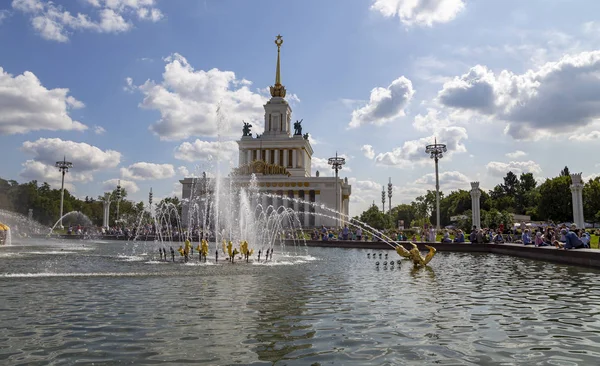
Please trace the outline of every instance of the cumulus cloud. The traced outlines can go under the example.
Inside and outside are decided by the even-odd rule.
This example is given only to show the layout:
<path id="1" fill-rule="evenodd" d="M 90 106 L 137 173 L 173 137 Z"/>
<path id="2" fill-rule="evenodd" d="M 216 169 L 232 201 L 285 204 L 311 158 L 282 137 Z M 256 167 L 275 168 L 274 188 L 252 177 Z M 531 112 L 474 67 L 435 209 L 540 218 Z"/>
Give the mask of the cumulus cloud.
<path id="1" fill-rule="evenodd" d="M 334 172 L 332 168 L 328 163 L 328 158 L 320 158 L 312 155 L 311 161 L 311 165 L 312 175 L 315 176 L 317 170 L 320 172 L 320 176 L 334 176 Z M 342 176 L 342 172 L 350 172 L 353 170 L 348 165 L 344 165 L 338 174 L 338 176 Z M 346 154 L 340 154 L 339 157 L 346 159 L 346 164 L 348 164 L 349 158 Z"/>
<path id="2" fill-rule="evenodd" d="M 405 115 L 405 109 L 415 93 L 411 81 L 405 77 L 401 76 L 390 84 L 387 88 L 379 87 L 374 88 L 371 92 L 369 102 L 364 106 L 353 111 L 351 120 L 349 124 L 349 128 L 355 128 L 365 124 L 381 125 L 401 116 Z"/>
<path id="3" fill-rule="evenodd" d="M 62 88 L 48 89 L 43 86 L 38 78 L 32 73 L 27 71 L 20 75 L 14 77 L 0 68 L 0 134 L 14 134 L 40 130 L 73 130 L 82 131 L 88 128 L 84 125 L 72 119 L 68 113 L 73 109 L 82 108 L 84 104 L 68 94 L 70 89 Z"/>
<path id="4" fill-rule="evenodd" d="M 94 126 L 94 133 L 98 135 L 101 135 L 105 133 L 107 131 L 101 126 L 96 126 L 98 125 Z"/>
<path id="5" fill-rule="evenodd" d="M 505 154 L 508 158 L 514 159 L 526 156 L 527 154 L 526 152 L 519 150 Z"/>
<path id="6" fill-rule="evenodd" d="M 0 23 L 1 25 L 3 21 L 10 16 L 10 12 L 7 10 L 0 10 Z"/>
<path id="7" fill-rule="evenodd" d="M 264 112 L 263 106 L 268 98 L 249 90 L 250 81 L 236 79 L 235 73 L 231 71 L 222 71 L 215 68 L 208 71 L 194 69 L 182 55 L 174 54 L 165 59 L 166 64 L 162 82 L 158 83 L 150 80 L 135 88 L 145 95 L 141 108 L 157 110 L 162 114 L 160 120 L 150 126 L 150 130 L 164 140 L 178 140 L 194 136 L 214 137 L 218 135 L 234 137 L 241 136 L 242 120 L 252 123 L 254 132 L 262 133 Z M 128 87 L 134 87 L 132 82 Z"/>
<path id="8" fill-rule="evenodd" d="M 53 188 L 57 189 L 61 188 L 62 174 L 55 166 L 42 163 L 43 162 L 32 160 L 28 160 L 22 164 L 23 168 L 19 174 L 23 178 L 27 180 L 36 180 L 39 182 L 47 182 Z M 81 182 L 86 183 L 92 181 L 94 176 L 89 172 L 79 172 L 70 170 L 65 178 L 65 188 L 71 191 L 76 190 L 72 182 Z"/>
<path id="9" fill-rule="evenodd" d="M 512 161 L 508 163 L 494 161 L 490 162 L 486 165 L 487 172 L 492 176 L 497 177 L 503 177 L 510 171 L 516 174 L 527 173 L 533 173 L 534 176 L 540 176 L 542 172 L 540 165 L 535 162 L 530 160 L 531 161 Z"/>
<path id="10" fill-rule="evenodd" d="M 39 0 L 12 0 L 12 8 L 29 15 L 33 27 L 44 39 L 62 42 L 68 41 L 71 33 L 80 30 L 88 30 L 100 33 L 118 33 L 130 30 L 133 26 L 131 19 L 136 17 L 141 20 L 156 22 L 163 17 L 162 11 L 154 7 L 155 0 L 86 0 L 87 4 L 91 6 L 95 13 L 94 17 L 84 13 L 72 14 L 62 6 L 51 1 Z"/>
<path id="11" fill-rule="evenodd" d="M 177 173 L 181 176 L 186 177 L 190 177 L 190 173 L 186 166 L 181 166 L 177 168 Z"/>
<path id="12" fill-rule="evenodd" d="M 417 114 L 413 122 L 413 126 L 416 130 L 423 131 L 436 131 L 441 128 L 445 128 L 451 126 L 452 124 L 449 118 L 441 116 L 439 110 L 432 108 L 428 108 L 427 115 Z"/>
<path id="13" fill-rule="evenodd" d="M 587 133 L 575 134 L 569 136 L 569 140 L 582 141 L 591 141 L 598 140 L 600 137 L 600 131 L 591 131 Z"/>
<path id="14" fill-rule="evenodd" d="M 486 115 L 492 118 L 507 121 L 505 133 L 516 139 L 536 139 L 553 134 L 571 132 L 575 129 L 587 126 L 600 116 L 600 51 L 594 51 L 565 56 L 558 61 L 547 63 L 536 70 L 530 70 L 522 74 L 515 74 L 508 70 L 504 70 L 496 74 L 484 66 L 478 65 L 472 68 L 469 72 L 446 83 L 438 94 L 438 99 L 441 104 L 457 109 L 475 111 L 481 115 Z"/>
<path id="15" fill-rule="evenodd" d="M 118 151 L 108 150 L 104 151 L 97 147 L 88 144 L 54 138 L 41 138 L 35 141 L 27 141 L 23 143 L 21 150 L 26 153 L 34 155 L 33 159 L 46 165 L 53 166 L 64 157 L 73 163 L 73 170 L 80 172 L 91 172 L 99 170 L 114 168 L 120 163 L 121 155 Z"/>
<path id="16" fill-rule="evenodd" d="M 214 159 L 227 160 L 231 160 L 239 150 L 236 141 L 213 142 L 196 139 L 194 142 L 184 142 L 175 149 L 175 158 L 181 160 L 192 162 L 197 161 L 206 161 Z"/>
<path id="17" fill-rule="evenodd" d="M 405 141 L 402 146 L 394 149 L 390 152 L 381 153 L 376 156 L 375 160 L 378 165 L 391 166 L 401 168 L 405 168 L 410 167 L 416 164 L 424 164 L 431 160 L 429 154 L 424 153 L 427 145 L 434 143 L 434 139 L 437 139 L 438 143 L 445 143 L 447 147 L 447 153 L 444 153 L 444 157 L 451 158 L 454 154 L 466 152 L 467 150 L 464 144 L 464 140 L 468 139 L 467 130 L 463 127 L 458 127 L 455 126 L 451 127 L 439 128 L 436 134 L 416 140 Z"/>
<path id="18" fill-rule="evenodd" d="M 121 187 L 125 189 L 128 194 L 132 194 L 138 192 L 139 188 L 135 182 L 123 179 L 110 179 L 103 182 L 102 185 L 103 190 L 111 192 L 116 189 L 117 185 L 121 184 Z"/>
<path id="19" fill-rule="evenodd" d="M 398 17 L 402 23 L 408 26 L 427 26 L 431 27 L 434 23 L 445 23 L 452 20 L 464 9 L 465 5 L 464 0 L 375 0 L 370 9 L 378 12 L 387 17 Z"/>
<path id="20" fill-rule="evenodd" d="M 160 164 L 144 162 L 139 162 L 133 164 L 126 168 L 121 168 L 120 171 L 123 178 L 135 180 L 139 180 L 162 179 L 173 177 L 175 174 L 175 170 L 172 164 Z"/>
<path id="21" fill-rule="evenodd" d="M 456 171 L 446 171 L 439 174 L 440 190 L 445 191 L 452 191 L 460 189 L 468 190 L 470 186 L 470 180 L 467 176 L 460 172 Z M 426 186 L 435 187 L 435 173 L 429 173 L 416 180 L 413 184 L 418 185 L 422 185 Z"/>
<path id="22" fill-rule="evenodd" d="M 375 152 L 372 146 L 370 145 L 363 145 L 361 148 L 362 153 L 363 151 L 364 156 L 368 158 L 369 159 L 373 159 L 375 156 Z"/>

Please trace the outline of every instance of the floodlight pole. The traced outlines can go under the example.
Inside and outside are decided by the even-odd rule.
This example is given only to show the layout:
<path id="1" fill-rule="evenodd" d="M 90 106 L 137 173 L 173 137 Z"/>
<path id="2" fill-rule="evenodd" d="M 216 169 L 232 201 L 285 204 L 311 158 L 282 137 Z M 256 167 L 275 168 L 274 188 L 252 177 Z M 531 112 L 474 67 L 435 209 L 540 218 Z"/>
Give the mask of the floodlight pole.
<path id="1" fill-rule="evenodd" d="M 385 190 L 385 186 L 382 186 L 382 190 L 381 194 L 382 200 L 382 213 L 385 214 L 385 203 L 386 199 Z"/>
<path id="2" fill-rule="evenodd" d="M 447 150 L 446 144 L 438 144 L 436 138 L 433 145 L 426 145 L 426 153 L 430 154 L 430 156 L 435 162 L 436 189 L 436 230 L 439 231 L 440 229 L 440 208 L 439 185 L 438 162 L 443 156 L 443 152 L 444 154 Z"/>
<path id="3" fill-rule="evenodd" d="M 64 197 L 64 181 L 66 172 L 68 172 L 69 168 L 73 168 L 73 164 L 70 162 L 66 161 L 66 156 L 64 156 L 63 161 L 59 161 L 55 163 L 55 165 L 62 173 L 61 189 L 60 212 L 60 221 L 59 225 L 61 229 L 64 228 L 62 224 L 63 211 Z"/>
<path id="4" fill-rule="evenodd" d="M 116 213 L 115 225 L 118 226 L 119 222 L 119 209 L 121 197 L 121 189 L 120 180 L 118 180 L 118 183 L 116 193 L 116 198 L 117 202 Z"/>
<path id="5" fill-rule="evenodd" d="M 391 215 L 391 211 L 392 205 L 391 207 L 391 202 L 393 190 L 393 186 L 391 181 L 391 177 L 389 178 L 388 189 L 388 196 L 389 200 L 388 209 L 390 215 Z"/>
<path id="6" fill-rule="evenodd" d="M 335 211 L 336 209 L 336 227 L 339 227 L 339 216 L 338 203 L 339 199 L 338 190 L 338 171 L 342 169 L 342 167 L 345 163 L 345 158 L 340 157 L 339 158 L 336 150 L 336 152 L 336 156 L 328 159 L 328 164 L 332 166 L 332 169 L 336 170 L 335 171 L 335 188 L 336 206 Z"/>

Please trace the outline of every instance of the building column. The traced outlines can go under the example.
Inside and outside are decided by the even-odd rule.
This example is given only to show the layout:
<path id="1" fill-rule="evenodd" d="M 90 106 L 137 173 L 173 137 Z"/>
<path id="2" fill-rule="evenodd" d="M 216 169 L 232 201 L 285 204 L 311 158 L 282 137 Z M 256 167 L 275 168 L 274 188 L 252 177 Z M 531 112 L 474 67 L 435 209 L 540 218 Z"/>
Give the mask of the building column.
<path id="1" fill-rule="evenodd" d="M 288 166 L 288 151 L 289 150 L 285 149 L 283 151 L 283 166 L 287 168 Z"/>
<path id="2" fill-rule="evenodd" d="M 296 168 L 297 166 L 298 157 L 297 156 L 297 149 L 293 149 L 292 152 L 292 168 Z"/>
<path id="3" fill-rule="evenodd" d="M 265 152 L 265 161 L 268 165 L 270 162 L 270 149 L 266 149 Z"/>
<path id="4" fill-rule="evenodd" d="M 308 227 L 310 222 L 309 220 L 310 212 L 310 191 L 306 190 L 304 190 L 304 202 L 305 200 L 304 207 L 304 227 Z"/>
<path id="5" fill-rule="evenodd" d="M 472 204 L 472 225 L 477 227 L 476 228 L 481 230 L 480 213 L 480 202 L 481 192 L 479 188 L 479 182 L 471 182 L 471 186 L 472 188 L 470 192 L 471 196 Z"/>
<path id="6" fill-rule="evenodd" d="M 265 194 L 268 193 L 265 191 L 259 191 L 259 192 L 261 195 L 261 204 L 263 208 L 263 211 L 267 211 L 266 210 L 268 206 L 267 198 Z"/>
<path id="7" fill-rule="evenodd" d="M 110 200 L 110 193 L 105 193 L 104 197 L 103 206 L 104 211 L 103 212 L 103 227 L 108 227 L 109 225 L 110 205 L 111 201 Z"/>
<path id="8" fill-rule="evenodd" d="M 275 165 L 280 165 L 279 158 L 279 151 L 280 150 L 276 149 L 274 151 L 275 156 L 274 157 L 274 161 Z"/>
<path id="9" fill-rule="evenodd" d="M 247 152 L 247 163 L 251 165 L 252 159 L 253 150 L 252 149 L 248 149 Z"/>
<path id="10" fill-rule="evenodd" d="M 315 193 L 315 227 L 320 227 L 321 225 L 321 218 L 320 214 L 322 213 L 319 207 L 320 203 L 321 203 L 320 198 L 320 190 L 316 190 Z"/>
<path id="11" fill-rule="evenodd" d="M 584 185 L 581 177 L 582 173 L 577 173 L 575 174 L 571 174 L 572 183 L 571 186 L 572 197 L 573 217 L 573 221 L 579 229 L 585 229 L 585 224 L 583 210 L 583 204 L 582 193 Z"/>
<path id="12" fill-rule="evenodd" d="M 299 203 L 297 200 L 300 198 L 299 191 L 295 190 L 293 192 L 294 199 L 293 206 L 294 213 L 295 212 L 299 219 L 300 219 L 299 213 Z"/>

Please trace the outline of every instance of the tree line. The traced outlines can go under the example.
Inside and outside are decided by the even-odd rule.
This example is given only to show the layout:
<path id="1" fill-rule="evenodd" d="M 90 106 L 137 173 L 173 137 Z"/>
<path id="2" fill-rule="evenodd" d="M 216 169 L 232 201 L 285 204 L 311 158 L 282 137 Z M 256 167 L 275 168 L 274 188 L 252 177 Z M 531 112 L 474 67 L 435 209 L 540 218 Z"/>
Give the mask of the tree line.
<path id="1" fill-rule="evenodd" d="M 47 182 L 40 184 L 35 180 L 21 184 L 14 180 L 7 180 L 0 178 L 0 209 L 8 210 L 28 217 L 29 209 L 33 209 L 33 219 L 43 225 L 52 226 L 60 217 L 60 189 L 52 189 Z M 78 211 L 86 215 L 96 227 L 102 226 L 104 213 L 103 204 L 104 196 L 99 196 L 95 198 L 87 196 L 83 199 L 78 198 L 65 189 L 64 193 L 63 214 L 73 211 Z M 127 193 L 125 189 L 121 189 L 121 199 L 119 205 L 119 218 L 126 224 L 134 224 L 147 208 L 143 201 L 137 202 L 127 199 Z M 116 201 L 117 193 L 116 188 L 111 194 L 111 200 L 109 220 L 110 227 L 115 225 L 117 206 Z M 165 202 L 171 202 L 178 206 L 180 211 L 181 201 L 176 197 L 168 197 L 157 203 L 160 205 Z M 62 224 L 69 225 L 68 219 Z"/>
<path id="2" fill-rule="evenodd" d="M 512 227 L 515 214 L 530 216 L 532 221 L 539 221 L 559 223 L 573 221 L 571 185 L 571 177 L 568 167 L 565 167 L 558 176 L 544 180 L 539 186 L 532 173 L 523 173 L 518 176 L 511 171 L 507 173 L 502 182 L 487 192 L 481 190 L 480 206 L 481 210 L 481 226 L 496 229 L 502 224 L 506 227 Z M 355 218 L 378 229 L 396 229 L 400 220 L 406 228 L 417 227 L 421 228 L 425 225 L 435 224 L 436 204 L 435 191 L 428 190 L 426 194 L 418 197 L 409 204 L 401 204 L 392 208 L 390 212 L 383 213 L 377 206 L 373 205 Z M 453 225 L 468 231 L 472 226 L 471 196 L 468 190 L 456 190 L 446 195 L 440 191 L 440 223 L 442 227 Z M 585 222 L 600 223 L 600 176 L 585 182 L 583 190 L 583 201 Z M 457 221 L 451 221 L 451 216 L 459 216 Z"/>

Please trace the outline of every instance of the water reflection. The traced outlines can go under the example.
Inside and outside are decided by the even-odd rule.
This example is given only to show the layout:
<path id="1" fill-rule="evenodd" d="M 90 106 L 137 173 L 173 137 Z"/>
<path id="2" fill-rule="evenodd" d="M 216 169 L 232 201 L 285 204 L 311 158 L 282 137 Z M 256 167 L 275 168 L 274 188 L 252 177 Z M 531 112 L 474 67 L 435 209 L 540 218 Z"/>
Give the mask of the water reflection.
<path id="1" fill-rule="evenodd" d="M 311 248 L 287 254 L 280 248 L 271 264 L 174 263 L 157 262 L 153 243 L 131 245 L 123 243 L 65 243 L 48 241 L 0 248 L 0 343 L 0 363 L 4 365 L 43 364 L 104 363 L 114 359 L 124 363 L 271 364 L 302 365 L 334 363 L 348 365 L 411 364 L 595 364 L 600 354 L 600 290 L 594 283 L 599 271 L 487 254 L 438 253 L 428 267 L 414 269 L 411 262 L 403 261 L 392 269 L 389 261 L 398 259 L 392 252 Z M 380 253 L 390 253 L 387 268 L 375 265 Z"/>

